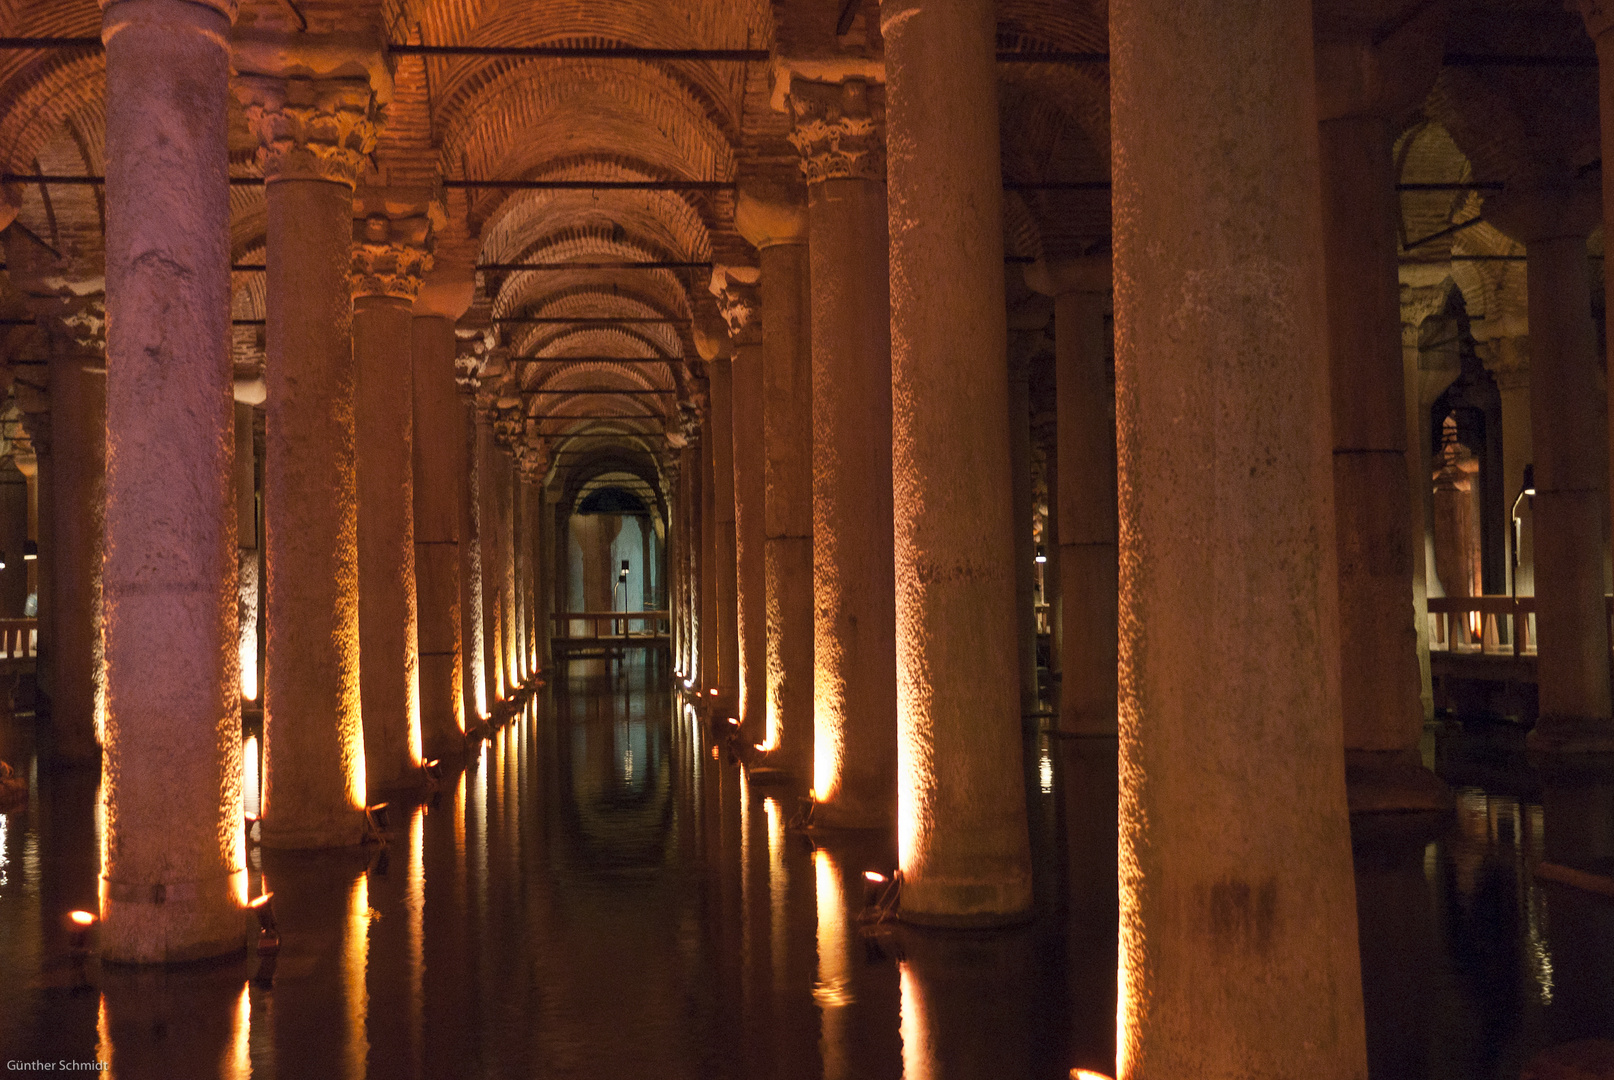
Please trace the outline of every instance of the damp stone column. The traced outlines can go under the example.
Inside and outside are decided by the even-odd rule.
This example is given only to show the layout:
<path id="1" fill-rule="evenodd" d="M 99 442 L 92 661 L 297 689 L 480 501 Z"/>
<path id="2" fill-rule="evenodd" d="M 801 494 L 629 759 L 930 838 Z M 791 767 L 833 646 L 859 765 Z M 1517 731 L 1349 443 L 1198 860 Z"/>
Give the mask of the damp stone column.
<path id="1" fill-rule="evenodd" d="M 738 643 L 738 715 L 745 737 L 753 744 L 767 745 L 765 661 L 766 657 L 765 609 L 766 577 L 765 550 L 764 375 L 764 339 L 758 271 L 754 268 L 718 265 L 709 284 L 730 335 L 731 421 L 736 549 L 736 635 Z"/>
<path id="2" fill-rule="evenodd" d="M 354 202 L 364 213 L 354 220 L 352 257 L 353 349 L 356 371 L 355 443 L 356 447 L 361 695 L 368 794 L 374 803 L 382 794 L 420 785 L 421 746 L 414 515 L 414 453 L 413 306 L 431 262 L 429 249 L 432 227 L 423 202 L 406 191 L 362 188 Z"/>
<path id="3" fill-rule="evenodd" d="M 900 910 L 905 920 L 946 925 L 981 925 L 1020 919 L 1029 911 L 1032 895 L 1016 661 L 1015 584 L 1002 213 L 993 3 L 989 0 L 886 0 L 881 9 L 888 83 L 889 192 L 898 728 L 898 856 L 904 880 Z"/>
<path id="4" fill-rule="evenodd" d="M 883 87 L 855 76 L 835 83 L 795 79 L 790 84 L 791 141 L 799 153 L 808 191 L 809 265 L 811 292 L 814 651 L 814 822 L 827 827 L 891 828 L 896 821 L 896 668 L 892 539 L 890 302 Z"/>
<path id="5" fill-rule="evenodd" d="M 1382 39 L 1334 23 L 1328 2 L 1315 7 L 1320 159 L 1322 180 L 1339 608 L 1339 664 L 1350 804 L 1353 812 L 1439 810 L 1449 804 L 1449 791 L 1423 764 L 1419 748 L 1423 725 L 1417 633 L 1409 600 L 1414 561 L 1407 481 L 1407 404 L 1400 330 L 1401 310 L 1397 228 L 1398 214 L 1391 120 L 1423 100 L 1438 70 L 1444 37 L 1428 18 L 1413 19 Z M 1393 79 L 1374 78 L 1382 70 L 1396 73 Z"/>
<path id="6" fill-rule="evenodd" d="M 1227 4 L 1204 0 L 1115 0 L 1110 9 L 1120 548 L 1120 942 L 1117 1076 L 1280 1076 L 1356 1080 L 1367 1075 L 1339 685 L 1328 361 L 1311 7 L 1280 0 Z"/>
<path id="7" fill-rule="evenodd" d="M 697 343 L 702 345 L 710 386 L 710 408 L 706 417 L 708 437 L 702 440 L 711 483 L 710 498 L 712 514 L 710 578 L 713 603 L 715 662 L 707 671 L 708 687 L 719 691 L 711 696 L 711 704 L 726 716 L 737 715 L 739 671 L 737 529 L 734 477 L 732 346 L 714 334 L 703 332 L 697 335 Z"/>
<path id="8" fill-rule="evenodd" d="M 498 450 L 494 441 L 492 399 L 486 388 L 490 380 L 484 376 L 484 389 L 478 390 L 475 402 L 475 467 L 474 508 L 479 554 L 478 592 L 480 603 L 483 670 L 482 677 L 485 689 L 485 707 L 490 714 L 496 703 L 504 701 L 500 616 L 502 590 L 498 571 L 496 486 L 499 481 Z"/>
<path id="9" fill-rule="evenodd" d="M 100 955 L 108 962 L 176 963 L 239 952 L 244 948 L 245 854 L 240 765 L 240 702 L 236 656 L 235 527 L 232 487 L 233 380 L 229 351 L 229 209 L 227 119 L 233 3 L 124 0 L 102 10 L 107 73 L 106 178 L 108 348 L 105 602 L 108 694 L 105 734 L 105 827 L 100 884 Z"/>
<path id="10" fill-rule="evenodd" d="M 249 128 L 260 140 L 267 201 L 267 383 L 264 497 L 267 539 L 265 742 L 262 842 L 270 848 L 326 848 L 359 843 L 367 788 L 361 698 L 353 305 L 349 288 L 354 188 L 375 142 L 376 96 L 366 73 L 375 58 L 334 39 L 293 48 L 270 34 L 261 39 L 237 35 L 236 65 Z"/>
<path id="11" fill-rule="evenodd" d="M 736 228 L 758 250 L 761 269 L 764 491 L 766 716 L 763 744 L 771 748 L 769 761 L 799 783 L 810 785 L 813 767 L 813 454 L 811 317 L 805 192 L 798 186 L 741 184 L 735 211 Z"/>
<path id="12" fill-rule="evenodd" d="M 1056 490 L 1049 491 L 1058 529 L 1062 622 L 1061 689 L 1058 731 L 1072 735 L 1114 735 L 1117 729 L 1119 583 L 1115 424 L 1111 393 L 1106 384 L 1107 343 L 1104 319 L 1111 285 L 1110 257 L 1098 255 L 1043 261 L 1026 273 L 1028 285 L 1054 298 L 1057 432 Z"/>
<path id="13" fill-rule="evenodd" d="M 464 681 L 460 493 L 467 483 L 466 442 L 456 378 L 454 321 L 462 311 L 460 291 L 468 302 L 470 290 L 451 290 L 428 277 L 413 310 L 411 352 L 413 383 L 413 510 L 419 682 L 421 752 L 426 759 L 444 759 L 463 746 L 463 734 L 474 718 Z"/>
<path id="14" fill-rule="evenodd" d="M 1514 187 L 1485 199 L 1486 219 L 1526 247 L 1532 437 L 1536 491 L 1532 504 L 1539 718 L 1529 737 L 1531 748 L 1549 753 L 1614 752 L 1614 721 L 1611 717 L 1609 629 L 1603 589 L 1603 534 L 1608 466 L 1606 421 L 1599 406 L 1600 383 L 1587 240 L 1603 211 L 1594 186 L 1564 175 L 1557 183 Z"/>
<path id="15" fill-rule="evenodd" d="M 455 380 L 459 396 L 456 436 L 460 462 L 457 467 L 455 492 L 461 539 L 459 553 L 462 654 L 461 665 L 466 731 L 479 726 L 490 712 L 490 689 L 486 682 L 481 595 L 481 552 L 478 515 L 479 500 L 477 398 L 479 386 L 477 350 L 481 343 L 456 343 Z"/>

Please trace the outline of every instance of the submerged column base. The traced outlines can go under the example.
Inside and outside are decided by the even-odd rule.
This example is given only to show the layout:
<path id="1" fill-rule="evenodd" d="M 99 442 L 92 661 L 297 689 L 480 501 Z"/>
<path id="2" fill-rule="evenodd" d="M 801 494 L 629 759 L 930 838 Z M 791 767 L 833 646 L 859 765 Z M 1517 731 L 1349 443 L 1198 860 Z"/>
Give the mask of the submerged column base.
<path id="1" fill-rule="evenodd" d="M 1372 751 L 1347 749 L 1345 753 L 1348 808 L 1351 814 L 1391 812 L 1449 812 L 1455 802 L 1449 787 L 1423 764 L 1417 750 L 1394 751 Z"/>
<path id="2" fill-rule="evenodd" d="M 247 943 L 245 915 L 241 906 L 246 890 L 245 869 L 197 881 L 137 882 L 100 877 L 99 884 L 102 923 L 98 938 L 103 962 L 121 964 L 178 964 L 244 953 Z"/>

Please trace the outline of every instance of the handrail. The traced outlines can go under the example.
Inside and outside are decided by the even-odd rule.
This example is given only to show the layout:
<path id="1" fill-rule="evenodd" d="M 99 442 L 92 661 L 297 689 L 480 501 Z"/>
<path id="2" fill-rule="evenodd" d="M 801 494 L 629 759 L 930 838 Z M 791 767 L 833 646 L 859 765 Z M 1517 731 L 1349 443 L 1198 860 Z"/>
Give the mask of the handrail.
<path id="1" fill-rule="evenodd" d="M 1431 651 L 1457 653 L 1522 656 L 1534 654 L 1536 643 L 1531 623 L 1536 611 L 1535 596 L 1516 597 L 1495 595 L 1460 597 L 1428 597 L 1427 608 L 1430 624 L 1429 643 Z M 1501 642 L 1503 626 L 1507 628 L 1507 644 Z"/>
<path id="2" fill-rule="evenodd" d="M 665 610 L 648 611 L 608 611 L 554 612 L 551 616 L 555 640 L 647 639 L 658 638 L 670 633 L 671 613 Z M 589 623 L 588 629 L 573 633 L 573 623 Z M 629 625 L 635 622 L 641 623 L 641 629 L 635 630 Z M 601 623 L 607 623 L 607 629 L 602 632 Z"/>

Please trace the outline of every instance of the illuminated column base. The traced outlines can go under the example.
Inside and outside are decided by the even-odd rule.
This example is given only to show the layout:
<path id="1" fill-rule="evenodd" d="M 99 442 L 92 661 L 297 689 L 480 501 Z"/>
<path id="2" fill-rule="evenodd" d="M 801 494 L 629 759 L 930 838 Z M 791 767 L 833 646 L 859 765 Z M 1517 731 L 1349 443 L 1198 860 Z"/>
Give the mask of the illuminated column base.
<path id="1" fill-rule="evenodd" d="M 1121 602 L 1119 1078 L 1301 1076 L 1323 1080 L 1356 1080 L 1367 1075 L 1339 684 L 1331 435 L 1311 7 L 1268 0 L 1239 5 L 1118 0 L 1110 6 Z"/>
<path id="2" fill-rule="evenodd" d="M 887 0 L 882 9 L 888 80 L 889 165 L 898 737 L 899 861 L 904 877 L 900 914 L 908 921 L 944 925 L 984 925 L 1024 919 L 1032 902 L 1016 661 L 1015 580 L 998 124 L 992 0 Z"/>
<path id="3" fill-rule="evenodd" d="M 231 468 L 233 405 L 228 343 L 229 279 L 226 103 L 230 70 L 229 17 L 216 7 L 174 0 L 134 0 L 107 6 L 107 280 L 110 305 L 105 589 L 109 711 L 105 731 L 105 821 L 100 886 L 102 958 L 113 963 L 175 963 L 238 952 L 244 948 L 245 841 L 242 814 L 235 580 L 236 546 Z"/>

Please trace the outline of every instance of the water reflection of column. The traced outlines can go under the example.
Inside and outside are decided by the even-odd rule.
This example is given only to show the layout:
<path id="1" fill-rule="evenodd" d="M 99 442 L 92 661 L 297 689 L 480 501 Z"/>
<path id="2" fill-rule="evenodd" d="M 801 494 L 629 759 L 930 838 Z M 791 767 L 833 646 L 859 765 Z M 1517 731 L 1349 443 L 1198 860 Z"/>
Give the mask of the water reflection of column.
<path id="1" fill-rule="evenodd" d="M 1545 887 L 1547 907 L 1547 940 L 1551 947 L 1550 987 L 1552 1008 L 1547 1012 L 1548 1042 L 1564 1041 L 1607 1029 L 1610 1002 L 1614 1002 L 1614 944 L 1608 933 L 1608 900 L 1580 890 L 1549 882 Z M 1614 831 L 1611 827 L 1611 808 L 1614 804 L 1614 784 L 1585 775 L 1548 774 L 1542 796 L 1545 825 L 1546 857 L 1550 862 L 1579 869 L 1607 867 L 1614 856 Z"/>
<path id="2" fill-rule="evenodd" d="M 346 1043 L 344 1049 L 345 1076 L 350 1080 L 362 1080 L 366 1077 L 369 1048 L 367 1021 L 369 1006 L 366 972 L 368 961 L 369 929 L 368 873 L 360 873 L 349 891 L 346 933 L 343 949 L 343 980 L 347 1013 Z"/>
<path id="3" fill-rule="evenodd" d="M 409 1038 L 410 1060 L 418 1072 L 424 1056 L 424 973 L 425 969 L 424 950 L 425 871 L 424 862 L 424 821 L 426 809 L 423 804 L 416 806 L 410 818 L 409 835 L 410 854 L 409 859 L 406 902 L 409 942 Z"/>
<path id="4" fill-rule="evenodd" d="M 827 850 L 819 849 L 813 853 L 816 889 L 817 943 L 817 976 L 813 992 L 821 1013 L 821 1035 L 820 1048 L 823 1065 L 823 1080 L 842 1080 L 852 1075 L 846 1025 L 847 1007 L 850 1003 L 849 982 L 851 964 L 846 905 L 840 870 Z"/>
<path id="5" fill-rule="evenodd" d="M 1435 931 L 1429 886 L 1424 873 L 1427 825 L 1407 825 L 1388 818 L 1359 825 L 1353 847 L 1369 1075 L 1388 1077 L 1428 1075 L 1431 984 Z"/>
<path id="6" fill-rule="evenodd" d="M 788 942 L 788 929 L 786 923 L 786 899 L 789 881 L 785 860 L 785 819 L 779 799 L 770 795 L 765 798 L 764 805 L 768 829 L 770 924 L 770 941 L 773 983 L 776 994 L 784 987 L 785 957 Z"/>

